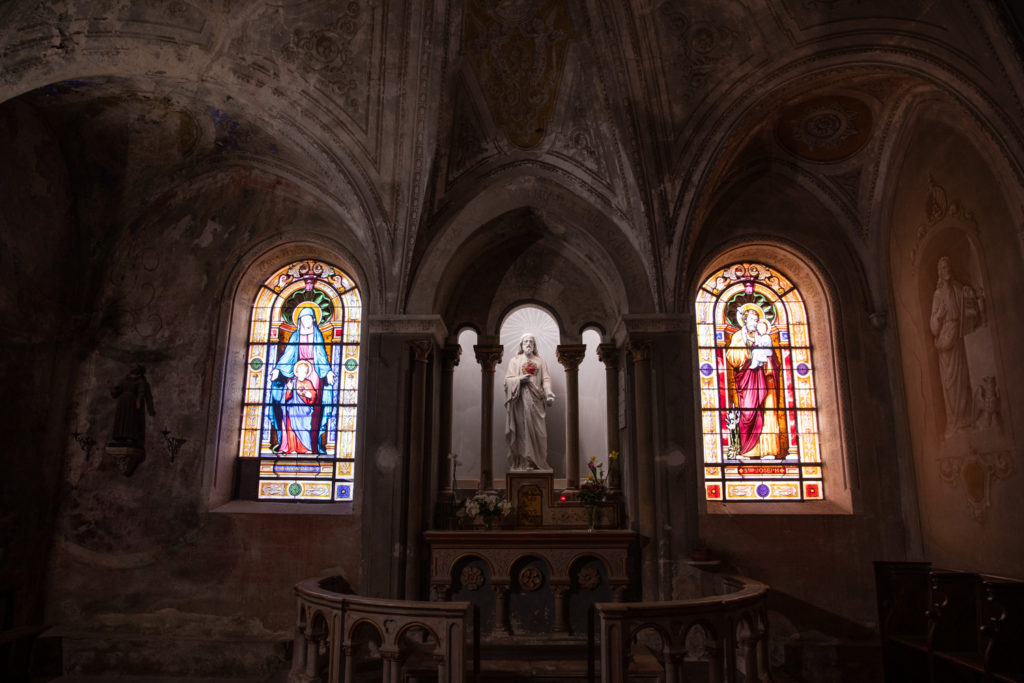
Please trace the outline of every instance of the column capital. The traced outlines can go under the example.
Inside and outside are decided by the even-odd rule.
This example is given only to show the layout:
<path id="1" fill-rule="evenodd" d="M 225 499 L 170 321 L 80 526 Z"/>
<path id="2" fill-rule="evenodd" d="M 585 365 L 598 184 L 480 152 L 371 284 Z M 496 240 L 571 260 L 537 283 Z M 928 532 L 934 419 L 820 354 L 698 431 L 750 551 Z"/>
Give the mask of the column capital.
<path id="1" fill-rule="evenodd" d="M 556 349 L 556 353 L 559 363 L 563 365 L 567 371 L 577 371 L 580 364 L 584 359 L 586 351 L 586 345 L 559 345 Z"/>
<path id="2" fill-rule="evenodd" d="M 461 345 L 457 344 L 448 344 L 443 347 L 441 351 L 441 356 L 444 370 L 449 372 L 453 371 L 455 367 L 459 365 L 462 349 Z"/>
<path id="3" fill-rule="evenodd" d="M 408 346 L 412 349 L 415 361 L 419 363 L 427 363 L 431 356 L 433 349 L 433 342 L 428 339 L 416 339 L 408 342 Z"/>
<path id="4" fill-rule="evenodd" d="M 473 348 L 475 353 L 477 362 L 488 372 L 494 372 L 496 367 L 502 361 L 503 350 L 503 346 L 483 346 L 475 345 Z"/>
<path id="5" fill-rule="evenodd" d="M 618 348 L 613 344 L 609 343 L 607 344 L 600 344 L 597 348 L 597 354 L 600 361 L 605 365 L 606 369 L 618 369 Z"/>
<path id="6" fill-rule="evenodd" d="M 556 584 L 551 584 L 550 589 L 556 599 L 562 598 L 569 593 L 570 587 L 566 585 Z"/>
<path id="7" fill-rule="evenodd" d="M 634 362 L 642 362 L 650 360 L 651 345 L 650 340 L 642 339 L 632 340 L 627 343 L 627 349 L 630 353 Z"/>

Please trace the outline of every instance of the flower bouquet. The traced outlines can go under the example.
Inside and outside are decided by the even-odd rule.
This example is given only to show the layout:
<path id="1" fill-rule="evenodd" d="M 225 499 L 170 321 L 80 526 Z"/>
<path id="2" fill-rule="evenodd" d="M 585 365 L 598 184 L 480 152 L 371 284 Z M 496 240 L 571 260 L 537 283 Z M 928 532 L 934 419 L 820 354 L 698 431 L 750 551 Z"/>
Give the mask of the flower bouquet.
<path id="1" fill-rule="evenodd" d="M 608 488 L 607 475 L 604 471 L 604 465 L 596 462 L 596 457 L 592 456 L 588 462 L 589 472 L 586 479 L 582 484 L 577 497 L 580 502 L 587 506 L 590 526 L 590 530 L 593 530 L 595 521 L 597 508 L 606 498 L 608 494 Z"/>
<path id="2" fill-rule="evenodd" d="M 512 507 L 509 501 L 505 500 L 498 494 L 484 493 L 478 493 L 473 496 L 460 501 L 455 510 L 456 517 L 463 523 L 482 523 L 487 530 L 491 529 L 495 520 L 503 518 L 511 512 Z"/>

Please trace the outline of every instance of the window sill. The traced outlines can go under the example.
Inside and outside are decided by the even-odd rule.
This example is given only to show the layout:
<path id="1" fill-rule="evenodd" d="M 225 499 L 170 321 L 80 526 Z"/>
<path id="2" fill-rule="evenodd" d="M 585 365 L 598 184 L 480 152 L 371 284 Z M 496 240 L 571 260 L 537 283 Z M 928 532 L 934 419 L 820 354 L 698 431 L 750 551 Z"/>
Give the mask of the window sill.
<path id="1" fill-rule="evenodd" d="M 747 502 L 727 502 L 705 501 L 705 512 L 709 515 L 784 515 L 788 516 L 811 515 L 852 515 L 853 511 L 838 501 L 766 502 L 753 501 Z"/>
<path id="2" fill-rule="evenodd" d="M 211 509 L 210 513 L 225 514 L 262 514 L 285 515 L 355 515 L 354 503 L 350 502 L 324 503 L 279 502 L 265 501 L 235 500 Z"/>

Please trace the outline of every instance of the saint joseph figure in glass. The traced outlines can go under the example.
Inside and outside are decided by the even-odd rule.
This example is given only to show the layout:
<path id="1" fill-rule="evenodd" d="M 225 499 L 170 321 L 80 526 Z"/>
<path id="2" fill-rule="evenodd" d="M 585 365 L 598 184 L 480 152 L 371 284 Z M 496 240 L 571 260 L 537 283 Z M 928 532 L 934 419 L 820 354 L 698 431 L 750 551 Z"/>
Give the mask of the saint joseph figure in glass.
<path id="1" fill-rule="evenodd" d="M 297 328 L 290 336 L 280 357 L 270 375 L 270 393 L 274 426 L 278 436 L 277 452 L 283 454 L 321 454 L 325 452 L 321 437 L 324 425 L 328 422 L 335 379 L 322 333 L 317 326 L 317 307 L 301 305 L 295 312 Z"/>
<path id="2" fill-rule="evenodd" d="M 738 308 L 735 318 L 740 327 L 732 336 L 726 354 L 727 365 L 732 369 L 734 384 L 734 412 L 738 412 L 737 430 L 739 438 L 738 447 L 734 442 L 729 457 L 754 458 L 773 457 L 779 455 L 779 429 L 776 411 L 780 364 L 772 348 L 772 340 L 769 334 L 769 325 L 761 308 L 754 304 L 747 304 Z"/>

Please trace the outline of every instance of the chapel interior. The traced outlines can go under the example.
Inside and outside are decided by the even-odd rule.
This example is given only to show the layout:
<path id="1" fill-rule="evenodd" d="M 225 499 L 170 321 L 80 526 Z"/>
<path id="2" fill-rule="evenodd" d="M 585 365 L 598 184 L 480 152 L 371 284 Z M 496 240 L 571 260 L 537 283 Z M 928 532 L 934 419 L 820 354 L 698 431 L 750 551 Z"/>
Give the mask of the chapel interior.
<path id="1" fill-rule="evenodd" d="M 0 681 L 453 681 L 474 663 L 449 653 L 414 671 L 416 645 L 465 640 L 452 629 L 391 651 L 392 625 L 417 610 L 471 607 L 484 680 L 1021 681 L 1024 667 L 1005 644 L 1023 638 L 1024 420 L 1024 6 L 1012 0 L 251 0 L 7 0 L 0 3 L 0 418 Z M 538 357 L 513 384 L 528 388 L 543 368 L 553 380 L 545 425 L 548 469 L 510 468 L 507 370 L 527 332 L 535 336 Z M 677 625 L 731 585 L 757 597 L 753 607 L 716 637 L 715 615 Z M 328 593 L 366 620 L 344 634 L 316 601 Z M 480 492 L 513 507 L 491 523 L 465 507 Z M 607 485 L 601 504 L 585 505 L 588 474 Z M 618 617 L 639 624 L 611 648 Z"/>

